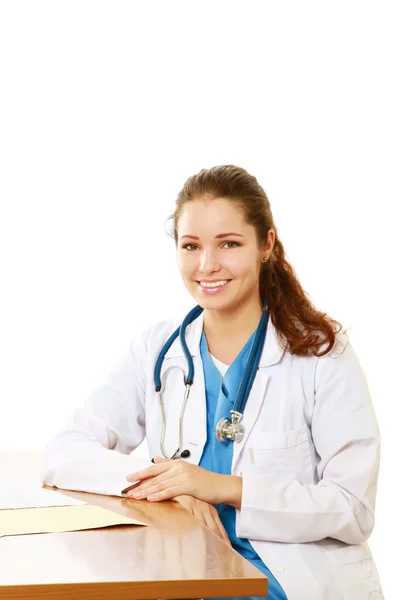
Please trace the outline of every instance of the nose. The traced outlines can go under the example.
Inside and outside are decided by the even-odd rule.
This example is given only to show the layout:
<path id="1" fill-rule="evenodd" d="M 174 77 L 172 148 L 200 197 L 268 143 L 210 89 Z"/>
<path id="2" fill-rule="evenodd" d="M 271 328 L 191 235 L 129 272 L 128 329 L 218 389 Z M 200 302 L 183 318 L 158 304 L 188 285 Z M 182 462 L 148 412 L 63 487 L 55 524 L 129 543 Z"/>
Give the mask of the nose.
<path id="1" fill-rule="evenodd" d="M 206 275 L 210 274 L 220 269 L 217 253 L 216 251 L 209 249 L 201 251 L 199 268 L 200 272 Z"/>

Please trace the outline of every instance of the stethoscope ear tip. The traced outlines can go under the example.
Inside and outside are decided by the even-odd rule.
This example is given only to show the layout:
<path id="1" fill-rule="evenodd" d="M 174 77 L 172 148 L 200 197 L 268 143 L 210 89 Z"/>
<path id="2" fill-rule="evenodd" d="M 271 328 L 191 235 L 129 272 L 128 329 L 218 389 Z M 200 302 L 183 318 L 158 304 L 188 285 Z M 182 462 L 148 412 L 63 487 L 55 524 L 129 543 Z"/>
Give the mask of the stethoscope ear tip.
<path id="1" fill-rule="evenodd" d="M 175 454 L 172 458 L 172 460 L 180 459 L 181 458 L 188 458 L 191 454 L 189 450 L 187 448 L 180 453 L 179 454 Z M 152 458 L 151 461 L 153 464 L 155 463 L 154 458 Z"/>

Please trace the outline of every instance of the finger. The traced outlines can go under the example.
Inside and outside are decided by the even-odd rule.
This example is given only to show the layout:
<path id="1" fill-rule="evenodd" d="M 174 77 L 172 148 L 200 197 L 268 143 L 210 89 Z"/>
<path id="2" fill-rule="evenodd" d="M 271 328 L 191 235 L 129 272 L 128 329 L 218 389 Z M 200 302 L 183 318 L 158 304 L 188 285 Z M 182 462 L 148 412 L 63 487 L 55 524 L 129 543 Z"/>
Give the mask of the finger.
<path id="1" fill-rule="evenodd" d="M 163 482 L 156 477 L 154 478 L 148 479 L 141 482 L 136 486 L 129 491 L 127 495 L 136 499 L 140 499 L 144 498 L 153 491 L 160 491 L 164 489 L 164 487 L 158 487 Z"/>
<path id="2" fill-rule="evenodd" d="M 157 492 L 153 492 L 148 495 L 147 498 L 148 501 L 160 501 L 173 499 L 175 496 L 180 495 L 184 493 L 179 486 L 171 487 L 167 489 Z"/>
<path id="3" fill-rule="evenodd" d="M 161 457 L 154 457 L 153 461 L 155 464 L 159 464 L 172 461 L 172 459 L 169 459 Z"/>
<path id="4" fill-rule="evenodd" d="M 173 465 L 173 461 L 167 461 L 167 462 L 148 467 L 134 473 L 130 474 L 126 477 L 127 481 L 134 481 L 147 479 L 151 477 L 154 477 L 170 469 Z"/>
<path id="5" fill-rule="evenodd" d="M 207 528 L 211 530 L 215 535 L 223 541 L 231 545 L 230 541 L 224 528 L 222 524 L 217 515 L 215 515 L 211 512 L 202 512 L 202 521 L 206 524 Z"/>
<path id="6" fill-rule="evenodd" d="M 215 524 L 215 528 L 217 529 L 219 533 L 219 537 L 224 541 L 231 545 L 231 543 L 228 536 L 226 531 L 219 517 L 218 511 L 211 505 L 209 505 L 209 511 L 207 512 L 208 518 L 208 520 L 212 520 Z"/>
<path id="7" fill-rule="evenodd" d="M 173 500 L 180 504 L 180 505 L 193 514 L 193 498 L 187 495 L 180 495 L 174 497 Z"/>
<path id="8" fill-rule="evenodd" d="M 132 490 L 137 488 L 140 484 L 140 482 L 136 482 L 130 485 L 129 485 L 120 492 L 123 493 L 127 493 L 127 495 L 129 495 L 128 492 Z"/>
<path id="9" fill-rule="evenodd" d="M 150 480 L 145 480 L 144 482 L 140 482 L 135 486 L 130 489 L 128 489 L 127 494 L 128 497 L 133 497 L 136 499 L 140 499 L 141 497 L 145 497 L 147 494 L 147 490 L 148 490 L 152 487 L 154 487 L 154 483 L 152 479 L 148 479 Z"/>
<path id="10" fill-rule="evenodd" d="M 161 492 L 172 486 L 175 486 L 182 481 L 182 476 L 174 471 L 169 470 L 156 477 L 145 480 L 132 490 L 132 493 L 128 492 L 128 496 L 137 499 L 141 499 L 146 498 L 149 494 Z"/>
<path id="11" fill-rule="evenodd" d="M 193 508 L 192 513 L 206 528 L 211 530 L 214 533 L 219 536 L 219 532 L 214 528 L 214 531 L 213 528 L 214 526 L 212 522 L 208 522 L 204 513 L 204 512 L 194 509 Z"/>
<path id="12" fill-rule="evenodd" d="M 222 538 L 221 532 L 212 516 L 208 513 L 200 512 L 202 513 L 198 513 L 197 517 L 208 529 L 214 533 L 217 537 Z"/>
<path id="13" fill-rule="evenodd" d="M 181 475 L 170 471 L 160 476 L 160 481 L 151 489 L 146 491 L 146 497 L 150 500 L 155 499 L 150 497 L 157 496 L 157 499 L 173 499 L 177 495 L 181 495 L 187 493 L 183 490 L 188 486 Z"/>
<path id="14" fill-rule="evenodd" d="M 214 520 L 218 529 L 219 529 L 221 535 L 221 539 L 227 543 L 231 546 L 231 543 L 226 531 L 223 525 L 218 516 L 217 516 L 213 518 L 215 519 Z"/>

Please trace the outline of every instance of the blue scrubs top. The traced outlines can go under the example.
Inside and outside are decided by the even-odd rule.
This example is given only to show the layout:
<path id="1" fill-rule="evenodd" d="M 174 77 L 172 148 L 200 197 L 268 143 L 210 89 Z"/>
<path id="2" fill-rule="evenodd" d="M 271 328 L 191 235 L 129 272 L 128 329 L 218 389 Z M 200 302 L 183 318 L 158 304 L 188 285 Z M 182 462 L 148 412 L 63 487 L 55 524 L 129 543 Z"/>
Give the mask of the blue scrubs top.
<path id="1" fill-rule="evenodd" d="M 200 347 L 205 379 L 207 411 L 207 439 L 199 465 L 210 471 L 222 474 L 231 474 L 234 441 L 228 441 L 221 443 L 217 440 L 215 432 L 218 421 L 223 417 L 231 418 L 230 411 L 233 407 L 236 394 L 244 371 L 255 333 L 250 338 L 235 360 L 229 367 L 223 379 L 209 353 L 206 339 L 203 331 Z M 279 583 L 255 551 L 247 539 L 236 537 L 236 512 L 234 507 L 225 504 L 215 505 L 221 521 L 227 533 L 233 548 L 249 561 L 264 574 L 268 577 L 269 589 L 268 597 L 262 597 L 266 600 L 288 600 L 286 595 Z M 263 600 L 253 597 L 248 600 Z M 240 600 L 235 598 L 226 600 Z"/>

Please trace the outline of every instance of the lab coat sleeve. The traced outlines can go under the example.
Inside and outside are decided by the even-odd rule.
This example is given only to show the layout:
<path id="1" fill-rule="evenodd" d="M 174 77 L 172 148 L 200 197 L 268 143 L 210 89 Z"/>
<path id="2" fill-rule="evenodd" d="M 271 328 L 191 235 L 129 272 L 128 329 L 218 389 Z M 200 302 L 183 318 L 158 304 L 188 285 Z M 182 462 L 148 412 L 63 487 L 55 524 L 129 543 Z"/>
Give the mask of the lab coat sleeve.
<path id="1" fill-rule="evenodd" d="M 369 537 L 374 525 L 374 514 L 380 455 L 380 436 L 365 376 L 349 342 L 339 356 L 336 351 L 318 359 L 315 371 L 315 401 L 311 430 L 315 449 L 320 459 L 317 466 L 318 484 L 304 484 L 282 477 L 243 473 L 242 507 L 238 514 L 237 534 L 241 537 L 257 540 L 298 543 L 317 541 L 329 537 L 351 544 L 361 543 Z"/>
<path id="2" fill-rule="evenodd" d="M 132 451 L 141 443 L 145 436 L 145 376 L 146 344 L 144 334 L 140 339 L 132 344 L 129 353 L 111 374 L 106 382 L 93 392 L 82 407 L 76 410 L 68 427 L 52 439 L 45 449 L 41 479 L 44 484 L 64 489 L 111 495 L 121 495 L 121 490 L 130 485 L 126 480 L 127 475 L 150 464 L 149 461 L 131 455 Z"/>

